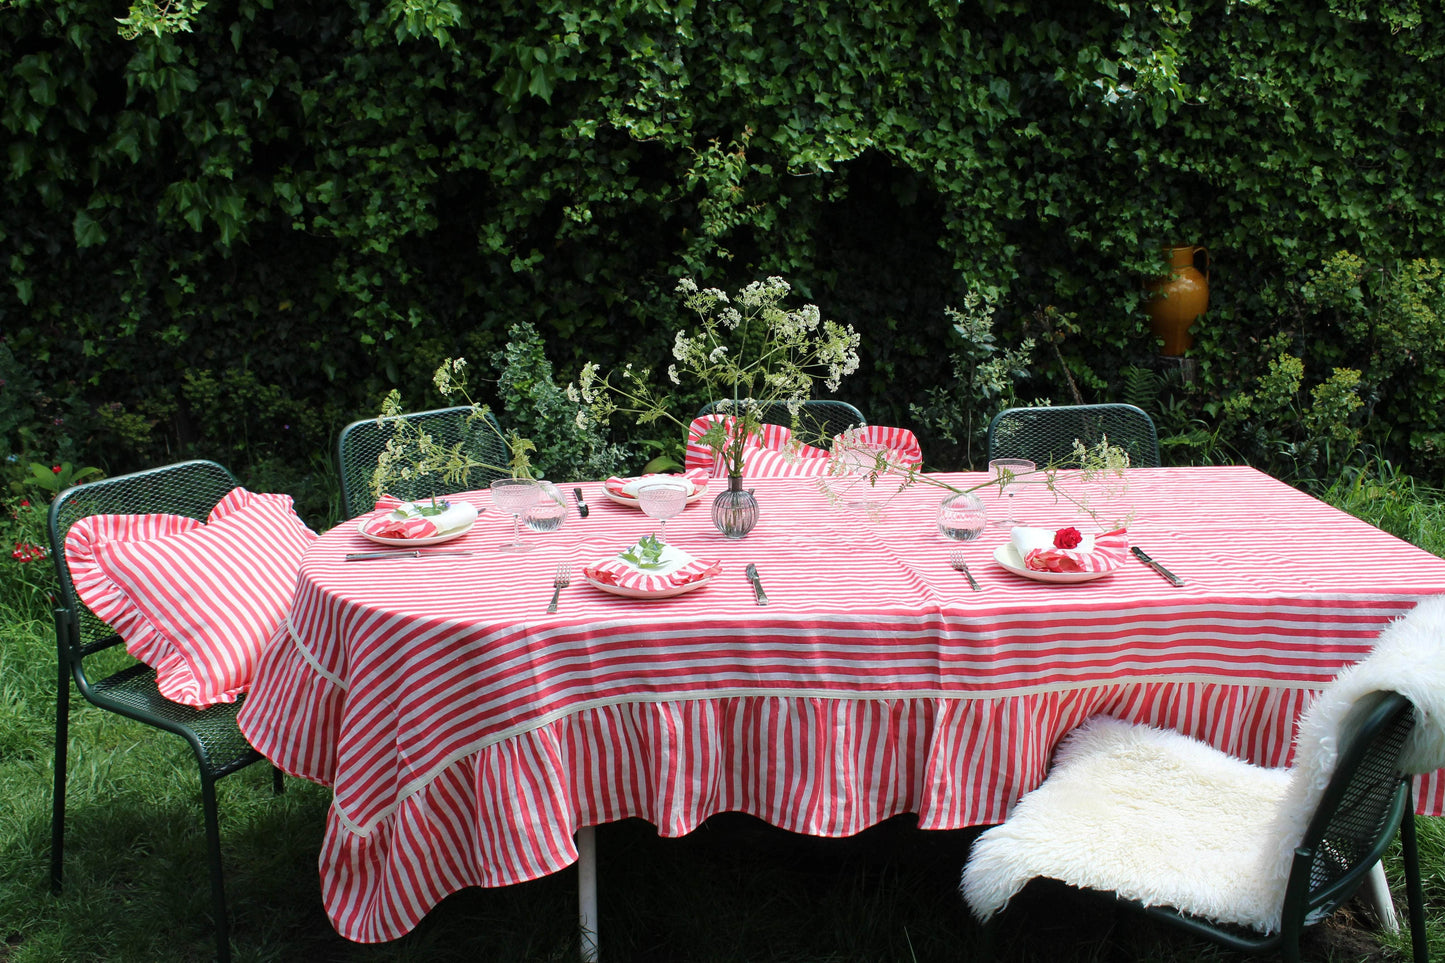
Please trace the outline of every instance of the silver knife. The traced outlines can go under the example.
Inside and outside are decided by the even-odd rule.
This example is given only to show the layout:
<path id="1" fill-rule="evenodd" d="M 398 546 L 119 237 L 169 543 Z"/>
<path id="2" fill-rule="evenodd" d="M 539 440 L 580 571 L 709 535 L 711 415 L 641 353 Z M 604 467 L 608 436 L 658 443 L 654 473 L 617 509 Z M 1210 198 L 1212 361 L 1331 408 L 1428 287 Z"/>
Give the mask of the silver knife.
<path id="1" fill-rule="evenodd" d="M 580 488 L 574 488 L 573 491 L 578 507 L 579 516 L 583 518 L 587 517 L 589 513 L 589 507 L 586 503 Z"/>
<path id="2" fill-rule="evenodd" d="M 768 605 L 768 598 L 762 586 L 760 578 L 755 564 L 749 563 L 746 567 L 746 574 L 753 586 L 756 603 L 761 606 Z"/>
<path id="3" fill-rule="evenodd" d="M 470 556 L 474 552 L 462 550 L 441 550 L 426 552 L 418 549 L 410 550 L 392 550 L 354 553 L 348 553 L 345 557 L 345 561 L 368 560 L 398 558 L 416 558 L 436 556 Z"/>
<path id="4" fill-rule="evenodd" d="M 1140 547 L 1134 546 L 1129 550 L 1144 563 L 1175 586 L 1180 587 L 1185 584 L 1182 580 L 1148 555 Z"/>

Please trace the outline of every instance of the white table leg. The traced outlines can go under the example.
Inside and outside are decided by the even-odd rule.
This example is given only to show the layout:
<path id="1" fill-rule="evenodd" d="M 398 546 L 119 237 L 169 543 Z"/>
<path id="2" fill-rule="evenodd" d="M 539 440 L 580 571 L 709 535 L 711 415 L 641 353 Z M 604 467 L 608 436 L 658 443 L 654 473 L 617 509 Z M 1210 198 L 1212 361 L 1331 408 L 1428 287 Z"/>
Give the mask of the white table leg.
<path id="1" fill-rule="evenodd" d="M 588 826 L 576 830 L 576 840 L 578 855 L 579 933 L 580 937 L 580 956 L 582 963 L 597 963 L 599 956 L 595 832 L 594 827 Z"/>
<path id="2" fill-rule="evenodd" d="M 1369 899 L 1382 928 L 1388 932 L 1395 933 L 1399 932 L 1399 925 L 1382 863 L 1377 861 L 1370 870 L 1366 883 Z"/>

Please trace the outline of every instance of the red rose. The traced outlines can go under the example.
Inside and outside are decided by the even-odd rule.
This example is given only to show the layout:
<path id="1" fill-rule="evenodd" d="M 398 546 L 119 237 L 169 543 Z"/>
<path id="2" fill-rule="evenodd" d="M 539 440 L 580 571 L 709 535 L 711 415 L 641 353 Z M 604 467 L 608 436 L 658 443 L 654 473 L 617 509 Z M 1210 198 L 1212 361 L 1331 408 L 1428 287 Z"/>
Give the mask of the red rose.
<path id="1" fill-rule="evenodd" d="M 1054 546 L 1059 549 L 1072 549 L 1081 544 L 1083 537 L 1076 528 L 1071 527 L 1056 531 L 1053 542 Z"/>

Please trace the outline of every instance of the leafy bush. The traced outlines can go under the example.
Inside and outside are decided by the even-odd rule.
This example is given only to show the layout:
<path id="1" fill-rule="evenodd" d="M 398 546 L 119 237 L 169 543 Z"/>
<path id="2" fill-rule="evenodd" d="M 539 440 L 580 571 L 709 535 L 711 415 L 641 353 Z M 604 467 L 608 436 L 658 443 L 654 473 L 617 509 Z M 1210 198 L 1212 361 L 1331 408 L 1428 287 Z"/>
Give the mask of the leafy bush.
<path id="1" fill-rule="evenodd" d="M 493 362 L 501 371 L 498 389 L 506 418 L 505 428 L 529 438 L 536 447 L 531 460 L 541 476 L 559 481 L 606 478 L 626 471 L 634 453 L 624 446 L 608 442 L 593 424 L 578 420 L 578 408 L 555 382 L 552 365 L 546 356 L 542 339 L 533 324 L 522 322 L 510 327 L 507 346 L 493 356 Z"/>
<path id="2" fill-rule="evenodd" d="M 783 274 L 863 335 L 864 359 L 849 395 L 876 422 L 899 421 L 953 375 L 946 308 L 974 289 L 996 294 L 996 333 L 1004 344 L 1032 335 L 1053 355 L 1020 390 L 1026 396 L 1109 401 L 1129 367 L 1148 367 L 1156 352 L 1139 307 L 1141 282 L 1160 271 L 1166 243 L 1205 242 L 1213 252 L 1212 306 L 1198 332 L 1199 381 L 1179 393 L 1202 419 L 1215 419 L 1227 395 L 1267 373 L 1260 345 L 1279 331 L 1304 333 L 1295 309 L 1302 273 L 1344 247 L 1372 266 L 1441 250 L 1445 119 L 1430 101 L 1445 48 L 1445 22 L 1393 4 L 1159 3 L 878 0 L 866 4 L 501 2 L 348 4 L 238 0 L 182 5 L 193 32 L 157 35 L 133 13 L 134 41 L 118 36 L 113 5 L 93 0 L 10 0 L 0 24 L 0 125 L 6 130 L 8 175 L 0 181 L 0 317 L 25 390 L 0 400 L 32 415 L 0 421 L 1 451 L 99 464 L 111 472 L 191 453 L 213 454 L 237 466 L 274 457 L 301 464 L 345 422 L 371 413 L 390 387 L 417 396 L 441 358 L 501 351 L 512 323 L 528 321 L 554 346 L 559 380 L 570 380 L 582 362 L 656 364 L 680 318 L 668 295 L 680 275 L 726 289 L 763 274 Z M 1371 370 L 1354 362 L 1349 325 L 1327 335 L 1350 362 L 1293 351 L 1313 371 L 1360 367 L 1368 416 L 1399 427 L 1361 426 L 1397 460 L 1435 450 L 1437 388 L 1372 398 Z M 1410 268 L 1394 276 L 1421 293 L 1438 282 Z M 1364 302 L 1407 304 L 1365 281 Z"/>

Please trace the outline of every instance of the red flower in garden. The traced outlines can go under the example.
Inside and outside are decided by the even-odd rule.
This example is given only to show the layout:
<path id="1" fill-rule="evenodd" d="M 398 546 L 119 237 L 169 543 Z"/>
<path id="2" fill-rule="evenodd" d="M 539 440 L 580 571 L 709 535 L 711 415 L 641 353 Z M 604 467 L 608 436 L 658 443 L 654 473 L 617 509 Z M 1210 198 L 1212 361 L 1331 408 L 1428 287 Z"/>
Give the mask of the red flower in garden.
<path id="1" fill-rule="evenodd" d="M 44 548 L 27 542 L 16 542 L 11 557 L 22 563 L 26 563 L 46 558 L 48 554 Z"/>
<path id="2" fill-rule="evenodd" d="M 20 507 L 29 507 L 31 503 L 27 500 L 21 500 L 19 503 Z"/>
<path id="3" fill-rule="evenodd" d="M 1063 549 L 1072 549 L 1078 546 L 1082 542 L 1083 538 L 1081 534 L 1076 528 L 1071 527 L 1056 531 L 1053 544 L 1056 548 Z"/>
<path id="4" fill-rule="evenodd" d="M 52 473 L 59 474 L 62 470 L 62 466 L 57 465 L 52 467 Z"/>

